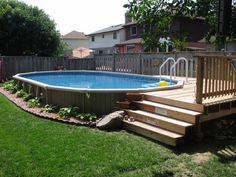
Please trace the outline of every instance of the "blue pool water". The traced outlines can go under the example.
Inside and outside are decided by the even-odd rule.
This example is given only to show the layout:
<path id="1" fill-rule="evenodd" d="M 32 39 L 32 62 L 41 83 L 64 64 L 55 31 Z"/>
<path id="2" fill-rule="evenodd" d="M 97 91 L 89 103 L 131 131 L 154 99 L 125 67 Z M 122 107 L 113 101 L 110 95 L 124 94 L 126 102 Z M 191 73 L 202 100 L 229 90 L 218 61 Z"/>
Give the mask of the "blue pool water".
<path id="1" fill-rule="evenodd" d="M 54 86 L 65 87 L 84 89 L 138 89 L 153 88 L 157 87 L 157 83 L 159 82 L 159 78 L 157 77 L 139 75 L 104 72 L 78 71 L 80 72 L 65 71 L 60 71 L 58 72 L 41 72 L 24 74 L 20 74 L 21 77 L 31 80 Z M 175 81 L 170 84 L 176 85 Z"/>

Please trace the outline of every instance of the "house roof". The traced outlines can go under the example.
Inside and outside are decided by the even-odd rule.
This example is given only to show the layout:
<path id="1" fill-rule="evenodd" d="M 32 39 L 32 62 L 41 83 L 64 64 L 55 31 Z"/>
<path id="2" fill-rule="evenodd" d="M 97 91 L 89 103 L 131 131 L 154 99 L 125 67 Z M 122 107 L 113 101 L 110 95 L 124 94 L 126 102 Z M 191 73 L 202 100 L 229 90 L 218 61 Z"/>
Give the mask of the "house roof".
<path id="1" fill-rule="evenodd" d="M 132 39 L 122 42 L 118 44 L 115 44 L 118 46 L 123 45 L 136 44 L 140 44 L 142 40 L 142 38 L 135 38 L 133 39 Z"/>
<path id="2" fill-rule="evenodd" d="M 79 32 L 74 30 L 74 31 L 71 32 L 67 34 L 62 36 L 61 38 L 64 39 L 88 39 L 83 32 Z"/>
<path id="3" fill-rule="evenodd" d="M 122 26 L 136 25 L 138 23 L 134 21 L 127 23 Z"/>
<path id="4" fill-rule="evenodd" d="M 123 24 L 118 24 L 120 25 L 116 25 L 105 28 L 97 31 L 90 34 L 88 35 L 91 35 L 103 33 L 115 31 L 117 31 L 123 28 Z"/>

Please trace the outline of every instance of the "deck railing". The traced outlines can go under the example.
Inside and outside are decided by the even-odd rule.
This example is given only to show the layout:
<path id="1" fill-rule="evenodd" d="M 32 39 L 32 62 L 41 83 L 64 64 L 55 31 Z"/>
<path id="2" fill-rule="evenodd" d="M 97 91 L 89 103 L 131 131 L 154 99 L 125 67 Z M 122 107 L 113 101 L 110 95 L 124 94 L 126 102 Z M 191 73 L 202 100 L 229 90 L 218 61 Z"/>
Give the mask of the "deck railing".
<path id="1" fill-rule="evenodd" d="M 230 56 L 219 55 L 221 56 L 198 56 L 197 70 L 196 97 L 196 103 L 200 104 L 202 103 L 204 99 L 209 99 L 226 96 L 229 95 L 235 95 L 236 93 L 236 71 L 233 67 L 231 62 L 233 58 L 236 58 L 236 56 L 234 57 L 235 56 L 228 57 Z"/>

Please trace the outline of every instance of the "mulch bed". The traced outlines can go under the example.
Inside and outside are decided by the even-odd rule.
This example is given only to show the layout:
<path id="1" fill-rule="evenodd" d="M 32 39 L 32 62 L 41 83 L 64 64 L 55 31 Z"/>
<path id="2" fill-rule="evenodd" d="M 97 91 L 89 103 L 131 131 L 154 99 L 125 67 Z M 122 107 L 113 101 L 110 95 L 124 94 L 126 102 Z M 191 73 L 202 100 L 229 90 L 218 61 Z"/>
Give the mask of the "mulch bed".
<path id="1" fill-rule="evenodd" d="M 96 126 L 96 122 L 95 122 L 89 121 L 91 122 L 80 120 L 73 118 L 64 119 L 58 116 L 57 114 L 53 113 L 41 112 L 41 108 L 37 107 L 31 108 L 28 107 L 26 102 L 21 98 L 17 98 L 14 94 L 12 94 L 1 87 L 0 88 L 0 93 L 4 95 L 13 103 L 18 107 L 25 111 L 34 115 L 38 117 L 50 120 L 55 121 L 66 123 L 68 124 L 79 125 L 91 127 L 95 127 Z"/>

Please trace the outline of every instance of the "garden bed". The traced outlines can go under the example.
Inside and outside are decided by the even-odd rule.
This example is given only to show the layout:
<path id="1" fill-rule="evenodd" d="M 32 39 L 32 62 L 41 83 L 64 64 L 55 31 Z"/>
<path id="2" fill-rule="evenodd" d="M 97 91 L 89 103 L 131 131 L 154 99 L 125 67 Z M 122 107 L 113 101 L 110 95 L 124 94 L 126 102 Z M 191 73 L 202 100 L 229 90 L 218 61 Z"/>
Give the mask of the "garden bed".
<path id="1" fill-rule="evenodd" d="M 76 125 L 81 125 L 85 126 L 94 127 L 96 126 L 96 122 L 95 121 L 91 121 L 79 120 L 72 117 L 66 119 L 62 118 L 57 114 L 56 113 L 42 112 L 42 108 L 40 107 L 31 107 L 33 108 L 28 107 L 27 102 L 23 101 L 23 99 L 21 98 L 16 97 L 15 94 L 13 94 L 1 87 L 0 88 L 0 93 L 2 93 L 4 95 L 12 102 L 17 106 L 23 110 L 27 112 L 35 115 L 42 118 L 51 120 Z"/>

